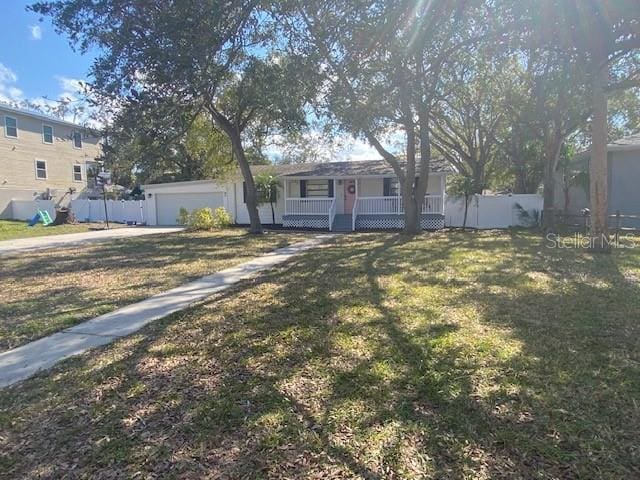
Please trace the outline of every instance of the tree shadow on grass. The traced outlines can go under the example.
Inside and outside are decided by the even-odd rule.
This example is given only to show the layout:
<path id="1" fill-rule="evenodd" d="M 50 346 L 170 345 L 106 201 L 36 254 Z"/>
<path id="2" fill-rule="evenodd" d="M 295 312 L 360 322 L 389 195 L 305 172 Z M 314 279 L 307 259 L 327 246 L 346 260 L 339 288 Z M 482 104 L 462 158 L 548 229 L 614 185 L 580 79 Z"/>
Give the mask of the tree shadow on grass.
<path id="1" fill-rule="evenodd" d="M 181 233 L 151 238 L 132 238 L 107 243 L 43 252 L 4 259 L 0 284 L 0 317 L 2 324 L 0 331 L 0 350 L 11 348 L 131 303 L 143 300 L 150 296 L 227 267 L 253 258 L 263 253 L 287 245 L 301 237 L 275 233 L 262 237 L 252 237 L 233 231 L 213 235 L 205 233 Z"/>
<path id="2" fill-rule="evenodd" d="M 336 239 L 329 245 L 302 255 L 254 280 L 246 281 L 198 306 L 172 316 L 115 345 L 60 365 L 55 371 L 0 394 L 0 427 L 9 433 L 0 443 L 5 454 L 3 470 L 10 476 L 87 475 L 94 477 L 145 475 L 234 478 L 425 478 L 566 476 L 598 472 L 589 464 L 581 472 L 574 463 L 585 460 L 579 449 L 586 435 L 579 432 L 565 444 L 553 441 L 552 432 L 563 432 L 569 420 L 545 404 L 568 393 L 560 387 L 581 387 L 592 392 L 571 369 L 572 360 L 560 361 L 550 352 L 563 386 L 554 379 L 546 391 L 542 383 L 550 370 L 539 358 L 550 355 L 544 325 L 532 332 L 512 317 L 519 305 L 532 303 L 539 292 L 527 291 L 515 284 L 540 262 L 535 243 L 514 247 L 518 254 L 510 262 L 505 238 L 497 238 L 498 247 L 481 235 L 409 240 L 393 235 L 361 235 Z M 610 393 L 631 394 L 634 383 L 617 388 L 614 382 L 601 378 Z M 580 295 L 595 292 L 568 290 L 561 297 L 578 304 Z M 569 281 L 579 283 L 588 267 L 586 261 Z M 554 258 L 546 267 L 552 282 L 558 265 Z M 595 421 L 602 433 L 610 424 L 601 415 Z M 557 343 L 576 341 L 560 331 Z M 621 462 L 618 472 L 630 472 L 629 463 Z M 620 430 L 627 436 L 633 423 Z"/>

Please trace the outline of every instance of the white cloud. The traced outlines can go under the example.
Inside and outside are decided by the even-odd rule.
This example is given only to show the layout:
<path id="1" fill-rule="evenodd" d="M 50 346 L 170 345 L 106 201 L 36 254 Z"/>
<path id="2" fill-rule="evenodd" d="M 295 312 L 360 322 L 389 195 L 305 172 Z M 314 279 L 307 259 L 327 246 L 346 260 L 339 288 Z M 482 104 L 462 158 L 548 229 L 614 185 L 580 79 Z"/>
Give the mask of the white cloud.
<path id="1" fill-rule="evenodd" d="M 0 64 L 0 82 L 3 83 L 14 83 L 18 80 L 16 75 L 12 70 L 1 63 Z"/>
<path id="2" fill-rule="evenodd" d="M 40 40 L 42 37 L 42 28 L 38 25 L 31 25 L 27 28 L 29 28 L 31 34 L 31 38 L 34 40 Z"/>
<path id="3" fill-rule="evenodd" d="M 0 63 L 0 101 L 7 103 L 11 103 L 21 101 L 23 98 L 23 92 L 16 85 L 18 78 L 16 74 L 11 69 Z"/>
<path id="4" fill-rule="evenodd" d="M 70 78 L 62 76 L 55 76 L 54 78 L 58 81 L 59 85 L 63 92 L 61 95 L 67 94 L 74 95 L 78 95 L 82 93 L 84 88 L 83 89 L 84 82 L 79 79 Z"/>
<path id="5" fill-rule="evenodd" d="M 382 158 L 374 147 L 373 147 L 368 143 L 359 139 L 351 139 L 351 141 L 340 150 L 337 155 L 340 160 L 347 161 L 345 160 L 354 161 L 380 159 Z"/>

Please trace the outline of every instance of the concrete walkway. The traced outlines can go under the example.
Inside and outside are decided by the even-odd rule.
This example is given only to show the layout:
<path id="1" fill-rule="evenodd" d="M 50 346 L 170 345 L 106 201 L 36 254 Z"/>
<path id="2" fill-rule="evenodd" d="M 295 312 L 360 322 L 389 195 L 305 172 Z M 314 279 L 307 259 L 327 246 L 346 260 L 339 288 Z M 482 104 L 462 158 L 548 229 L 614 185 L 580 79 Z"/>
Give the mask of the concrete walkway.
<path id="1" fill-rule="evenodd" d="M 135 237 L 154 234 L 172 233 L 181 231 L 184 227 L 124 227 L 110 230 L 101 230 L 77 233 L 25 238 L 2 241 L 0 241 L 0 256 L 19 252 L 69 246 L 93 242 L 100 242 L 114 239 Z"/>
<path id="2" fill-rule="evenodd" d="M 68 357 L 79 354 L 93 347 L 107 344 L 137 331 L 149 323 L 186 308 L 195 302 L 228 288 L 240 281 L 288 260 L 293 256 L 317 246 L 332 235 L 320 235 L 312 239 L 279 249 L 237 266 L 227 269 L 154 296 L 145 300 L 95 318 L 70 328 L 4 353 L 0 354 L 0 388 L 13 384 L 29 377 L 41 370 L 46 369 Z"/>

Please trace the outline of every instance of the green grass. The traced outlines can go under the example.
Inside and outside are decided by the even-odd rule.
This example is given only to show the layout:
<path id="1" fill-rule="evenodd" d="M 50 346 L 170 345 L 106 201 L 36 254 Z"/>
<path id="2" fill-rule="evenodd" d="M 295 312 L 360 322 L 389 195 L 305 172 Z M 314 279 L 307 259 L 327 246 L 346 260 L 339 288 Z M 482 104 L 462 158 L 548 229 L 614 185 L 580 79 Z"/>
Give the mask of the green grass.
<path id="1" fill-rule="evenodd" d="M 74 477 L 200 478 L 637 478 L 640 471 L 640 326 L 640 250 L 625 250 L 594 256 L 583 250 L 550 250 L 536 235 L 522 232 L 445 232 L 408 239 L 392 234 L 363 234 L 344 236 L 204 303 L 154 324 L 138 334 L 59 365 L 55 369 L 0 393 L 0 475 L 7 478 Z"/>
<path id="2" fill-rule="evenodd" d="M 30 228 L 25 221 L 0 220 L 0 241 L 42 236 L 84 232 L 88 231 L 88 227 L 82 224 L 76 225 L 71 225 L 45 226 L 39 223 Z"/>
<path id="3" fill-rule="evenodd" d="M 237 264 L 274 249 L 304 238 L 301 234 L 270 233 L 260 236 L 249 236 L 243 229 L 229 229 L 224 231 L 208 233 L 187 232 L 130 238 L 103 243 L 52 249 L 2 258 L 2 274 L 0 278 L 0 352 L 20 345 L 131 303 L 137 302 L 191 280 Z"/>

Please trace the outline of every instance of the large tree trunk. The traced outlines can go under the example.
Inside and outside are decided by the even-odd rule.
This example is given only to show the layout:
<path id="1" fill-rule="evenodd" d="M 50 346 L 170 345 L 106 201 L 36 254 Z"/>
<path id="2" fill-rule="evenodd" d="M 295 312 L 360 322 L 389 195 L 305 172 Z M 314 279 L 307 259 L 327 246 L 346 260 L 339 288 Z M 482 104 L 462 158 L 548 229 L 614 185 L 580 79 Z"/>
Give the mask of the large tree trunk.
<path id="1" fill-rule="evenodd" d="M 543 196 L 543 228 L 547 231 L 552 231 L 556 229 L 555 192 L 555 173 L 558 163 L 562 140 L 555 137 L 546 142 L 544 150 L 544 176 L 543 183 L 544 187 Z"/>
<path id="2" fill-rule="evenodd" d="M 249 163 L 246 157 L 242 143 L 240 131 L 225 117 L 213 107 L 209 107 L 209 111 L 212 115 L 215 125 L 221 128 L 227 135 L 231 142 L 233 154 L 237 161 L 245 182 L 246 192 L 246 206 L 250 220 L 250 227 L 249 232 L 253 234 L 262 234 L 263 230 L 259 216 L 256 189 L 255 184 Z"/>
<path id="3" fill-rule="evenodd" d="M 608 83 L 608 69 L 606 65 L 606 56 L 599 56 L 602 58 L 594 58 L 595 71 L 593 76 L 592 89 L 593 114 L 592 121 L 592 141 L 590 162 L 589 166 L 590 178 L 591 220 L 591 232 L 592 240 L 590 244 L 593 249 L 607 252 L 610 248 L 609 243 L 607 218 L 608 214 L 607 169 L 607 97 L 605 89 Z"/>
<path id="4" fill-rule="evenodd" d="M 464 209 L 464 213 L 462 229 L 464 232 L 466 229 L 466 227 L 468 215 L 468 208 L 470 197 L 467 193 L 464 197 L 465 204 Z"/>
<path id="5" fill-rule="evenodd" d="M 238 138 L 232 140 L 234 154 L 238 162 L 246 187 L 246 206 L 250 220 L 250 225 L 249 232 L 253 234 L 262 234 L 263 230 L 259 216 L 255 184 L 248 160 L 246 158 L 239 136 Z"/>
<path id="6" fill-rule="evenodd" d="M 407 195 L 403 195 L 403 204 L 405 212 L 404 219 L 405 222 L 404 233 L 408 235 L 414 235 L 421 232 L 420 217 L 420 213 L 421 213 L 411 192 L 407 192 Z"/>
<path id="7" fill-rule="evenodd" d="M 570 192 L 571 186 L 567 183 L 563 186 L 564 200 L 564 202 L 563 211 L 565 215 L 569 215 L 570 201 Z M 565 182 L 568 182 L 568 180 L 565 180 Z"/>

